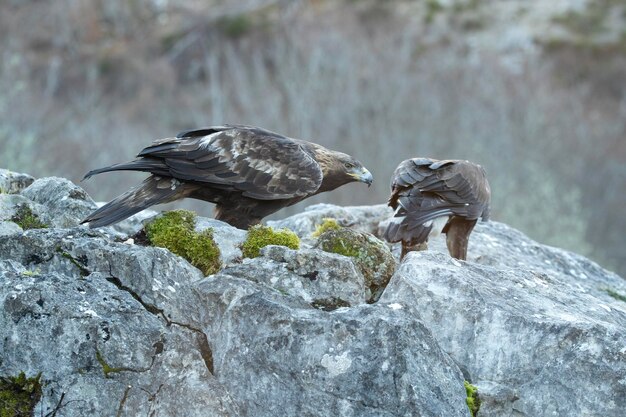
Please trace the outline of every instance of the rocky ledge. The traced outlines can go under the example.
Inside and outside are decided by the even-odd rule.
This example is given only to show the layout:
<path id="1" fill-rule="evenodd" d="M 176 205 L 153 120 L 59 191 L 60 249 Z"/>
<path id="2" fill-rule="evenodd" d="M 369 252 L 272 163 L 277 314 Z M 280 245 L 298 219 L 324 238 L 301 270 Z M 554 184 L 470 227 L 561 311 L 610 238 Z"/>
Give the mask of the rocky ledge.
<path id="1" fill-rule="evenodd" d="M 480 223 L 471 237 L 467 263 L 449 258 L 442 239 L 434 239 L 429 250 L 411 254 L 399 265 L 385 265 L 375 282 L 389 282 L 381 295 L 372 293 L 363 264 L 354 257 L 321 251 L 314 233 L 328 217 L 373 242 L 391 213 L 383 206 L 360 207 L 314 206 L 302 213 L 268 225 L 293 229 L 300 238 L 300 249 L 267 245 L 256 259 L 243 259 L 240 247 L 247 233 L 211 219 L 197 219 L 197 230 L 210 228 L 221 253 L 221 271 L 206 277 L 184 259 L 163 248 L 138 245 L 131 237 L 154 212 L 127 220 L 114 227 L 91 230 L 77 223 L 96 205 L 82 189 L 62 178 L 34 178 L 0 169 L 0 410 L 19 409 L 19 385 L 24 386 L 26 405 L 35 415 L 62 416 L 108 415 L 113 416 L 469 416 L 467 381 L 477 388 L 481 416 L 622 416 L 626 406 L 626 281 L 579 255 L 539 244 L 502 223 Z"/>

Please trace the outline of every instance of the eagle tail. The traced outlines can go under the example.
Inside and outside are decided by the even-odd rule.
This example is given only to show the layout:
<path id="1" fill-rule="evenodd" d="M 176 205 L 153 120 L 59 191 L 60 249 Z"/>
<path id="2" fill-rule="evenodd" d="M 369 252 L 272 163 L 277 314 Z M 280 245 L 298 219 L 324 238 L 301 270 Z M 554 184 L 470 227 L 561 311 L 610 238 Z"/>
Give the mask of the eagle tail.
<path id="1" fill-rule="evenodd" d="M 98 209 L 85 218 L 81 223 L 89 223 L 90 228 L 104 227 L 118 222 L 127 218 L 153 205 L 170 202 L 179 198 L 183 198 L 187 195 L 185 184 L 182 184 L 171 178 L 161 178 L 153 175 L 149 177 L 139 186 L 131 189 Z"/>
<path id="2" fill-rule="evenodd" d="M 401 241 L 409 243 L 412 245 L 422 243 L 428 240 L 428 237 L 432 229 L 432 222 L 429 224 L 420 224 L 412 225 L 407 222 L 405 217 L 393 217 L 385 230 L 384 237 L 387 241 L 393 243 Z"/>
<path id="3" fill-rule="evenodd" d="M 149 172 L 157 175 L 170 176 L 169 172 L 165 163 L 161 160 L 153 158 L 140 158 L 129 162 L 116 164 L 106 167 L 89 171 L 81 181 L 88 179 L 94 175 L 100 174 L 106 172 L 125 170 L 134 171 Z"/>

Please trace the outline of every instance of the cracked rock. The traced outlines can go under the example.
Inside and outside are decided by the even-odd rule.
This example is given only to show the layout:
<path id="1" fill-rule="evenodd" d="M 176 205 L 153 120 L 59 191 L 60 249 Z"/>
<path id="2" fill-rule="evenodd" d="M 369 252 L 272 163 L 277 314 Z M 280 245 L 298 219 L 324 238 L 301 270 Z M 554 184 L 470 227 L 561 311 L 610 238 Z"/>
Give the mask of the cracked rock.
<path id="1" fill-rule="evenodd" d="M 372 416 L 469 416 L 463 379 L 477 385 L 482 404 L 478 416 L 543 417 L 561 415 L 621 417 L 626 406 L 626 302 L 626 281 L 579 255 L 538 244 L 512 228 L 497 222 L 479 223 L 470 239 L 467 262 L 450 259 L 443 238 L 433 238 L 427 251 L 408 255 L 393 275 L 379 301 L 369 305 L 363 277 L 349 258 L 310 249 L 314 228 L 328 216 L 357 231 L 377 232 L 392 213 L 386 206 L 343 207 L 320 205 L 271 225 L 294 228 L 306 241 L 300 251 L 268 245 L 259 258 L 241 261 L 239 245 L 246 233 L 214 220 L 199 219 L 197 228 L 213 227 L 226 268 L 209 277 L 166 249 L 136 245 L 127 237 L 141 228 L 141 216 L 119 225 L 94 230 L 76 225 L 92 202 L 67 180 L 48 178 L 12 188 L 14 194 L 0 193 L 0 372 L 0 376 L 42 375 L 43 394 L 33 415 L 177 416 Z M 24 231 L 6 216 L 23 203 L 53 227 Z"/>

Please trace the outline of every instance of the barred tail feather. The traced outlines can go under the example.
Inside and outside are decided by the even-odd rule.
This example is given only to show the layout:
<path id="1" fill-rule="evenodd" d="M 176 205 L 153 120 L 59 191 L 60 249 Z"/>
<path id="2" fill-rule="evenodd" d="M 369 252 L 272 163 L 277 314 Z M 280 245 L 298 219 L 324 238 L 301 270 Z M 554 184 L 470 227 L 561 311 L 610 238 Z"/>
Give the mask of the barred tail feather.
<path id="1" fill-rule="evenodd" d="M 85 218 L 81 223 L 89 223 L 90 228 L 104 227 L 118 222 L 127 218 L 149 207 L 157 204 L 166 203 L 180 198 L 184 198 L 187 194 L 185 184 L 182 184 L 171 178 L 162 178 L 154 176 L 150 176 L 138 187 L 132 189 L 121 195 L 98 209 Z"/>
<path id="2" fill-rule="evenodd" d="M 409 243 L 412 245 L 422 243 L 428 240 L 428 237 L 432 229 L 432 221 L 425 224 L 412 224 L 408 222 L 406 217 L 393 217 L 385 230 L 384 237 L 388 242 L 393 243 L 401 241 Z"/>

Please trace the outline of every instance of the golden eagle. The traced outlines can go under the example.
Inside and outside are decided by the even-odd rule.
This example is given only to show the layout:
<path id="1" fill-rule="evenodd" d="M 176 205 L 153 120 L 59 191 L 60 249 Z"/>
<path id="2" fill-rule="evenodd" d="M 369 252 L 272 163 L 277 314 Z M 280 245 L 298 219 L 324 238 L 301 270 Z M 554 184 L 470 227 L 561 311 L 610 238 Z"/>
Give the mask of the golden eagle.
<path id="1" fill-rule="evenodd" d="M 439 232 L 438 219 L 447 220 L 441 232 L 446 233 L 446 243 L 451 256 L 458 259 L 466 260 L 469 236 L 478 218 L 488 221 L 490 205 L 490 190 L 485 171 L 481 166 L 468 161 L 456 160 L 438 160 L 426 158 L 413 158 L 401 162 L 393 173 L 391 186 L 392 190 L 387 204 L 397 211 L 385 231 L 385 238 L 390 242 L 402 241 L 402 259 L 409 250 L 414 250 L 421 244 L 426 243 L 431 232 Z"/>
<path id="2" fill-rule="evenodd" d="M 243 230 L 260 222 L 262 218 L 313 195 L 332 190 L 349 182 L 358 181 L 371 185 L 373 178 L 369 171 L 358 161 L 350 156 L 307 141 L 289 138 L 261 128 L 239 125 L 224 125 L 183 132 L 174 137 L 157 140 L 140 152 L 135 160 L 90 171 L 84 179 L 103 172 L 122 170 L 149 172 L 150 176 L 139 186 L 126 192 L 89 215 L 82 223 L 89 223 L 90 227 L 101 227 L 118 222 L 150 206 L 188 197 L 215 203 L 215 217 Z"/>

